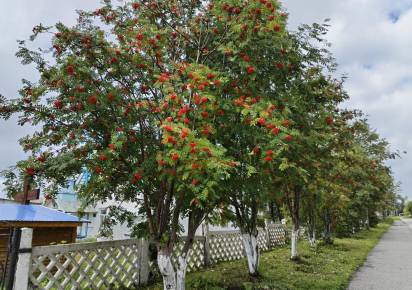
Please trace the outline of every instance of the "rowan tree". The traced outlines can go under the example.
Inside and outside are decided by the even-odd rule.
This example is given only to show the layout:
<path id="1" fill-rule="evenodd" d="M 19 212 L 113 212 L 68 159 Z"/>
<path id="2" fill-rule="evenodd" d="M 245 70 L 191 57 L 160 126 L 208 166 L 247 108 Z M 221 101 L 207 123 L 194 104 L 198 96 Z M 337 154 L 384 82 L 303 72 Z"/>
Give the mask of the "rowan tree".
<path id="1" fill-rule="evenodd" d="M 292 230 L 291 253 L 291 258 L 296 259 L 298 255 L 297 250 L 297 241 L 302 218 L 301 215 L 302 203 L 310 201 L 309 195 L 314 195 L 308 190 L 313 190 L 313 183 L 322 171 L 322 162 L 330 153 L 329 142 L 333 137 L 333 133 L 331 127 L 330 115 L 335 107 L 343 98 L 342 96 L 333 92 L 339 87 L 339 83 L 329 81 L 318 71 L 309 71 L 309 74 L 306 80 L 301 82 L 298 90 L 294 92 L 296 97 L 293 114 L 291 118 L 294 122 L 299 134 L 296 135 L 294 141 L 288 144 L 289 148 L 281 153 L 279 157 L 280 162 L 278 172 L 273 171 L 273 176 L 276 186 L 281 190 L 286 205 L 289 210 L 293 226 Z"/>
<path id="2" fill-rule="evenodd" d="M 134 202 L 147 219 L 148 235 L 158 248 L 158 262 L 166 289 L 183 289 L 187 253 L 193 241 L 194 233 L 205 216 L 219 199 L 219 193 L 215 190 L 217 182 L 225 178 L 234 164 L 224 156 L 225 148 L 215 142 L 216 125 L 222 117 L 223 108 L 219 98 L 227 82 L 223 73 L 203 63 L 215 54 L 224 55 L 220 48 L 223 43 L 231 42 L 239 34 L 234 12 L 224 9 L 221 4 L 215 6 L 197 1 L 139 1 L 115 7 L 107 0 L 103 7 L 93 12 L 80 12 L 78 23 L 75 27 L 67 27 L 60 23 L 53 27 L 36 26 L 31 41 L 41 34 L 53 33 L 51 49 L 31 51 L 22 40 L 18 55 L 24 64 L 34 64 L 40 75 L 39 83 L 24 82 L 20 97 L 9 102 L 2 100 L 2 116 L 7 118 L 14 113 L 20 113 L 19 123 L 41 127 L 33 135 L 24 137 L 21 142 L 25 149 L 31 153 L 31 157 L 17 165 L 21 173 L 33 177 L 35 182 L 45 181 L 51 190 L 63 185 L 69 177 L 77 175 L 86 168 L 91 174 L 91 180 L 80 189 L 80 195 L 89 203 L 114 199 L 119 202 Z M 172 265 L 171 257 L 180 232 L 180 218 L 188 216 L 188 237 L 177 265 Z M 254 75 L 251 68 L 238 71 L 239 77 Z M 54 60 L 48 61 L 50 55 Z"/>
<path id="3" fill-rule="evenodd" d="M 323 238 L 325 243 L 332 243 L 332 233 L 350 235 L 364 222 L 367 227 L 369 212 L 374 218 L 376 210 L 384 210 L 386 201 L 394 199 L 395 195 L 393 188 L 393 178 L 388 167 L 384 165 L 385 160 L 397 156 L 388 150 L 386 141 L 380 139 L 378 135 L 370 130 L 366 122 L 359 119 L 363 114 L 358 111 L 350 111 L 344 110 L 335 115 L 334 126 L 335 137 L 331 144 L 332 151 L 330 157 L 322 162 L 323 173 L 317 177 L 317 188 L 320 199 L 317 206 L 319 224 L 323 229 Z"/>
<path id="4" fill-rule="evenodd" d="M 270 113 L 276 109 L 270 92 L 281 86 L 283 72 L 293 69 L 292 63 L 282 63 L 282 56 L 287 53 L 282 47 L 286 16 L 276 1 L 132 1 L 116 7 L 106 0 L 102 7 L 92 12 L 80 11 L 77 25 L 71 28 L 59 23 L 53 27 L 35 26 L 32 41 L 39 35 L 53 33 L 52 42 L 49 48 L 31 51 L 23 40 L 18 55 L 24 64 L 34 64 L 40 75 L 40 81 L 36 83 L 25 81 L 19 98 L 8 102 L 2 100 L 2 116 L 7 118 L 14 113 L 21 113 L 19 123 L 41 127 L 35 133 L 22 139 L 23 147 L 32 153 L 29 159 L 18 163 L 19 172 L 33 177 L 35 182 L 45 181 L 52 192 L 70 177 L 78 174 L 85 169 L 91 173 L 90 181 L 80 188 L 80 194 L 87 203 L 109 200 L 135 202 L 137 210 L 148 220 L 138 228 L 146 227 L 149 238 L 156 244 L 158 251 L 158 264 L 167 289 L 183 289 L 186 266 L 186 255 L 193 241 L 193 235 L 204 218 L 222 199 L 215 187 L 238 165 L 237 156 L 227 152 L 218 131 L 238 119 L 231 119 L 235 114 L 241 114 L 248 127 L 254 127 L 256 120 L 263 117 L 270 119 Z M 171 257 L 180 232 L 179 219 L 188 216 L 188 237 L 177 265 L 172 264 Z M 18 182 L 8 188 L 18 187 Z M 9 177 L 18 177 L 10 172 Z"/>
<path id="5" fill-rule="evenodd" d="M 224 46 L 225 56 L 221 59 L 211 59 L 209 65 L 220 66 L 230 81 L 221 97 L 226 102 L 225 123 L 222 123 L 216 136 L 218 143 L 223 145 L 227 150 L 227 154 L 238 162 L 230 179 L 222 184 L 221 190 L 225 198 L 226 208 L 232 212 L 232 221 L 240 229 L 248 263 L 249 274 L 257 277 L 260 252 L 257 241 L 259 212 L 265 204 L 266 195 L 265 184 L 265 174 L 274 159 L 276 154 L 284 145 L 282 139 L 289 135 L 289 130 L 282 125 L 288 118 L 288 110 L 282 98 L 282 94 L 286 82 L 293 77 L 293 71 L 300 68 L 299 58 L 292 58 L 288 51 L 290 47 L 290 36 L 285 30 L 285 24 L 286 16 L 279 12 L 279 3 L 270 1 L 263 1 L 252 5 L 253 9 L 240 12 L 240 22 L 239 39 Z M 246 70 L 247 74 L 239 77 L 238 71 Z M 252 23 L 247 21 L 253 14 Z"/>
<path id="6" fill-rule="evenodd" d="M 312 80 L 316 82 L 317 77 L 304 79 L 320 66 L 326 67 L 333 65 L 326 50 L 313 45 L 311 41 L 320 41 L 320 37 L 326 26 L 303 26 L 297 34 L 285 31 L 284 22 L 277 23 L 272 31 L 264 27 L 262 32 L 254 23 L 253 30 L 244 21 L 240 21 L 242 25 L 240 37 L 235 43 L 226 45 L 224 49 L 231 57 L 227 59 L 211 59 L 209 66 L 221 65 L 221 70 L 226 69 L 226 74 L 231 81 L 230 85 L 221 97 L 227 99 L 225 118 L 227 124 L 222 124 L 217 135 L 217 142 L 227 148 L 227 154 L 237 161 L 235 172 L 222 188 L 225 193 L 227 209 L 232 211 L 232 220 L 240 229 L 248 260 L 249 274 L 253 276 L 258 275 L 259 249 L 257 241 L 259 217 L 268 201 L 269 193 L 273 193 L 272 188 L 268 188 L 271 170 L 277 172 L 286 165 L 279 157 L 283 151 L 289 149 L 299 131 L 291 114 L 296 105 L 304 108 L 298 113 L 305 117 L 308 113 L 303 111 L 312 105 L 307 99 L 295 95 L 299 89 L 301 94 L 306 94 Z M 266 9 L 263 4 L 267 5 L 269 1 L 261 1 L 258 12 L 261 27 L 265 26 L 273 14 L 272 9 Z M 251 77 L 236 77 L 239 70 L 242 70 L 242 64 Z M 313 107 L 312 113 L 316 112 L 317 107 Z M 272 7 L 278 9 L 277 5 Z"/>
<path id="7" fill-rule="evenodd" d="M 323 145 L 312 152 L 313 158 L 312 167 L 307 173 L 311 175 L 307 179 L 304 199 L 302 203 L 302 215 L 307 225 L 307 230 L 309 242 L 313 248 L 316 244 L 316 238 L 322 231 L 325 240 L 329 232 L 328 229 L 329 224 L 325 222 L 336 207 L 342 206 L 346 202 L 345 195 L 341 192 L 345 192 L 345 188 L 341 186 L 339 182 L 336 182 L 335 176 L 340 168 L 340 158 L 347 145 L 347 140 L 353 136 L 347 132 L 349 128 L 346 125 L 346 116 L 350 114 L 345 111 L 341 111 L 337 109 L 331 112 L 325 119 L 327 126 L 323 128 L 323 134 L 327 134 L 328 136 Z"/>
<path id="8" fill-rule="evenodd" d="M 351 124 L 352 134 L 351 143 L 345 155 L 345 169 L 346 167 L 345 180 L 350 191 L 348 195 L 350 202 L 348 209 L 349 213 L 348 216 L 352 218 L 350 223 L 352 228 L 356 229 L 362 226 L 369 228 L 371 218 L 375 220 L 375 212 L 381 209 L 377 205 L 382 206 L 382 201 L 395 196 L 393 178 L 389 167 L 385 163 L 387 160 L 395 158 L 399 155 L 390 151 L 387 141 L 379 137 L 377 133 L 371 130 L 365 119 L 356 120 Z M 337 218 L 342 219 L 339 215 Z"/>

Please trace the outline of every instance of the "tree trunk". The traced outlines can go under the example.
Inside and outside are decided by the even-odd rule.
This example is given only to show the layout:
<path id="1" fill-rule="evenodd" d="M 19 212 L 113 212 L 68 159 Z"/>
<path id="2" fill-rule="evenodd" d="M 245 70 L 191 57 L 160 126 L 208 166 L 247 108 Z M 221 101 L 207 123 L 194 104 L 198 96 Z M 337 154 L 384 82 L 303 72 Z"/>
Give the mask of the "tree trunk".
<path id="1" fill-rule="evenodd" d="M 274 222 L 281 222 L 283 218 L 281 210 L 279 204 L 275 201 L 273 201 L 269 203 L 269 208 L 271 220 Z"/>
<path id="2" fill-rule="evenodd" d="M 184 290 L 185 288 L 185 281 L 187 266 L 187 261 L 186 257 L 180 256 L 178 259 L 178 264 L 176 277 L 177 285 L 177 290 Z"/>
<path id="3" fill-rule="evenodd" d="M 166 253 L 166 250 L 160 249 L 162 250 L 158 251 L 157 260 L 159 269 L 162 276 L 163 277 L 164 289 L 173 289 L 173 290 L 177 289 L 175 271 L 171 261 L 171 257 L 170 253 Z"/>
<path id="4" fill-rule="evenodd" d="M 331 244 L 333 243 L 331 235 L 330 224 L 331 223 L 327 223 L 325 229 L 324 238 L 324 242 L 327 244 Z"/>
<path id="5" fill-rule="evenodd" d="M 327 223 L 326 226 L 325 230 L 325 234 L 324 239 L 326 244 L 331 244 L 333 243 L 332 238 L 331 231 L 331 227 L 330 223 Z"/>
<path id="6" fill-rule="evenodd" d="M 249 274 L 252 276 L 258 276 L 258 269 L 259 263 L 260 253 L 257 241 L 257 235 L 250 234 L 246 233 L 242 233 L 242 239 L 244 247 L 246 254 L 248 264 Z"/>
<path id="7" fill-rule="evenodd" d="M 291 236 L 291 259 L 294 260 L 298 259 L 298 250 L 297 252 L 299 234 L 300 222 L 299 212 L 300 206 L 300 194 L 299 190 L 295 187 L 293 191 L 288 190 L 288 192 L 285 197 L 286 199 L 286 203 L 289 209 L 290 214 L 292 219 L 293 226 Z"/>
<path id="8" fill-rule="evenodd" d="M 163 278 L 164 290 L 185 290 L 185 278 L 187 266 L 187 262 L 186 257 L 184 254 L 178 258 L 176 269 L 173 266 L 171 259 L 171 251 L 169 248 L 159 249 L 157 259 L 158 265 Z"/>
<path id="9" fill-rule="evenodd" d="M 333 242 L 331 234 L 331 227 L 332 227 L 331 223 L 332 223 L 329 212 L 328 212 L 326 213 L 325 214 L 325 222 L 324 235 L 323 239 L 324 239 L 325 244 L 332 244 Z"/>
<path id="10" fill-rule="evenodd" d="M 316 228 L 315 215 L 312 205 L 311 208 L 309 212 L 308 231 L 308 240 L 311 247 L 315 247 L 316 245 Z"/>
<path id="11" fill-rule="evenodd" d="M 161 273 L 163 277 L 164 287 L 165 290 L 185 290 L 185 279 L 187 267 L 187 261 L 188 253 L 193 243 L 196 230 L 199 226 L 201 222 L 204 217 L 204 213 L 200 211 L 190 211 L 188 221 L 188 227 L 187 236 L 182 250 L 177 260 L 175 265 L 172 264 L 171 258 L 173 251 L 173 246 L 176 240 L 176 232 L 172 230 L 172 238 L 170 244 L 167 246 L 161 247 L 158 251 L 157 259 L 159 268 Z M 172 219 L 177 223 L 179 219 Z M 173 229 L 177 229 L 177 226 L 174 226 Z"/>
<path id="12" fill-rule="evenodd" d="M 315 247 L 316 245 L 316 232 L 315 227 L 311 227 L 313 228 L 309 228 L 308 233 L 308 237 L 309 243 L 311 247 Z"/>
<path id="13" fill-rule="evenodd" d="M 365 222 L 367 230 L 370 230 L 370 223 L 369 214 L 369 210 L 367 207 L 366 212 L 366 222 Z"/>
<path id="14" fill-rule="evenodd" d="M 293 225 L 292 233 L 291 234 L 291 259 L 294 260 L 298 259 L 298 248 L 299 230 L 299 224 L 296 222 L 294 222 Z"/>

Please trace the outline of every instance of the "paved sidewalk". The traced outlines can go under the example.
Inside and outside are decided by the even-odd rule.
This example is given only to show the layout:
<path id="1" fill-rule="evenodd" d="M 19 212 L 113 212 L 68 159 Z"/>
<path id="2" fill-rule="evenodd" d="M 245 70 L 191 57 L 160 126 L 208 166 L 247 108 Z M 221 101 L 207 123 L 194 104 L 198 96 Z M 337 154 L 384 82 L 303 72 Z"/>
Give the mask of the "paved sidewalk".
<path id="1" fill-rule="evenodd" d="M 403 219 L 400 221 L 395 221 L 393 225 L 383 237 L 377 245 L 370 253 L 365 263 L 355 275 L 349 286 L 349 290 L 412 290 L 412 219 Z"/>

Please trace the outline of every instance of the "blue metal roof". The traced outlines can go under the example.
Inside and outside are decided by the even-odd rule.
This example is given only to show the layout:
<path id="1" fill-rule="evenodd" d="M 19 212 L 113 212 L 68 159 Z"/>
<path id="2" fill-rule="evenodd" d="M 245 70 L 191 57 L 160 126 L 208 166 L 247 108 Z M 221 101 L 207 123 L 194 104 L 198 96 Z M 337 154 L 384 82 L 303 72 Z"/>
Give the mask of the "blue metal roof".
<path id="1" fill-rule="evenodd" d="M 0 222 L 90 222 L 76 216 L 52 209 L 39 205 L 8 204 L 0 205 Z"/>

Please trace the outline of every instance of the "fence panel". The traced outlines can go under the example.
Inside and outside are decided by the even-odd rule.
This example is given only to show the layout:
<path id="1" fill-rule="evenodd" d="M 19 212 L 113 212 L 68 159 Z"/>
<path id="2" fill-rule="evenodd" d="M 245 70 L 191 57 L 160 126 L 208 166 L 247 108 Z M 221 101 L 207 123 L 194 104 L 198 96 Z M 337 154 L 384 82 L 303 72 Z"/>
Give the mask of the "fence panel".
<path id="1" fill-rule="evenodd" d="M 198 270 L 204 267 L 206 263 L 205 258 L 205 237 L 199 236 L 200 237 L 195 237 L 194 243 L 188 253 L 187 266 L 187 271 L 189 272 L 193 272 Z M 180 255 L 184 245 L 184 242 L 182 242 L 177 245 L 173 255 L 172 258 L 172 262 L 176 264 L 178 256 Z"/>
<path id="2" fill-rule="evenodd" d="M 147 241 L 131 239 L 130 240 L 114 241 L 78 244 L 34 247 L 32 251 L 32 263 L 30 277 L 32 287 L 43 289 L 73 290 L 78 289 L 108 289 L 114 286 L 119 286 L 130 287 L 147 281 L 148 266 L 147 261 L 148 250 Z"/>
<path id="3" fill-rule="evenodd" d="M 209 254 L 211 265 L 221 261 L 229 261 L 241 259 L 245 256 L 241 235 L 239 230 L 234 230 L 230 231 L 213 231 L 209 232 Z M 280 224 L 269 224 L 266 229 L 259 229 L 258 238 L 258 242 L 259 248 L 263 251 L 267 251 L 274 247 L 284 245 L 286 244 L 287 236 L 287 232 L 285 226 Z"/>
<path id="4" fill-rule="evenodd" d="M 286 228 L 284 225 L 280 224 L 270 224 L 267 229 L 269 237 L 269 243 L 271 248 L 278 246 L 286 245 L 286 241 L 288 237 L 288 233 Z"/>
<path id="5" fill-rule="evenodd" d="M 244 256 L 244 252 L 242 240 L 240 232 L 237 229 L 232 231 L 218 232 L 209 232 L 209 244 L 210 252 L 209 254 L 211 263 L 214 264 L 221 261 L 230 261 L 239 259 Z"/>

